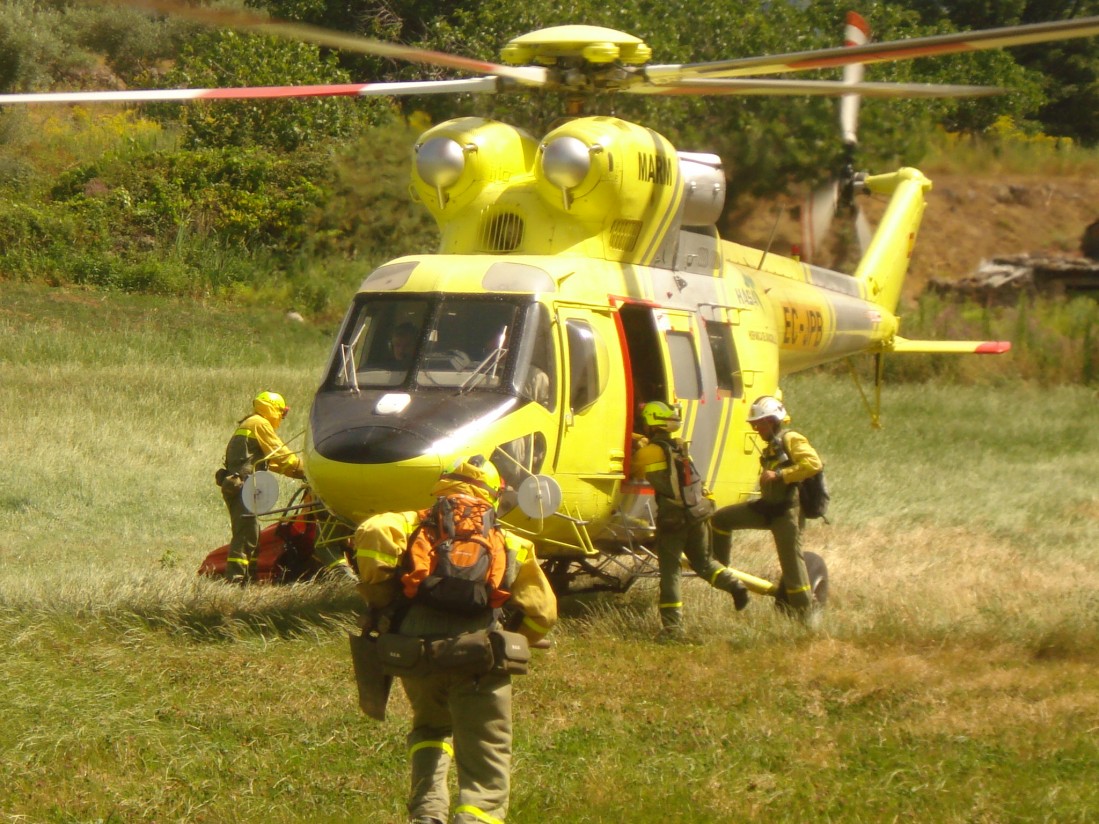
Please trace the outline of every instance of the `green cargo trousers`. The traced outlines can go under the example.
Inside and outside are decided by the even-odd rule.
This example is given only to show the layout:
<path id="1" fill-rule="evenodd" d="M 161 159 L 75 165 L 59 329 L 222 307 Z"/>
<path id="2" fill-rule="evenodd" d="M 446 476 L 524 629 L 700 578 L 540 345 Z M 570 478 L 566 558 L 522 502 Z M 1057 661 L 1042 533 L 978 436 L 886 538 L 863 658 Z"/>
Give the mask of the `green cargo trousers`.
<path id="1" fill-rule="evenodd" d="M 773 536 L 782 573 L 782 585 L 785 590 L 790 606 L 802 613 L 812 605 L 812 591 L 801 545 L 801 528 L 800 509 L 796 504 L 774 514 L 768 514 L 765 506 L 760 506 L 760 502 L 750 501 L 725 507 L 717 511 L 711 519 L 715 536 L 715 554 L 727 564 L 731 559 L 731 532 L 735 530 L 752 529 L 768 529 Z"/>
<path id="2" fill-rule="evenodd" d="M 512 691 L 510 675 L 493 673 L 478 676 L 440 672 L 422 677 L 402 677 L 402 684 L 413 711 L 413 727 L 407 738 L 411 765 L 411 785 L 408 809 L 411 820 L 434 820 L 456 824 L 494 824 L 505 820 L 509 799 L 512 744 Z M 450 817 L 447 775 L 452 758 L 456 762 L 459 793 L 454 815 Z"/>
<path id="3" fill-rule="evenodd" d="M 246 507 L 241 493 L 243 482 L 239 476 L 233 475 L 225 478 L 221 486 L 221 491 L 229 513 L 232 533 L 229 545 L 225 576 L 229 581 L 240 582 L 254 579 L 257 571 L 259 535 L 260 531 L 258 519 Z"/>
<path id="4" fill-rule="evenodd" d="M 659 599 L 659 611 L 663 629 L 668 633 L 682 630 L 681 558 L 685 555 L 692 570 L 710 585 L 729 592 L 738 581 L 723 565 L 715 560 L 712 553 L 710 525 L 707 521 L 691 522 L 680 528 L 658 527 L 655 544 L 660 576 Z"/>

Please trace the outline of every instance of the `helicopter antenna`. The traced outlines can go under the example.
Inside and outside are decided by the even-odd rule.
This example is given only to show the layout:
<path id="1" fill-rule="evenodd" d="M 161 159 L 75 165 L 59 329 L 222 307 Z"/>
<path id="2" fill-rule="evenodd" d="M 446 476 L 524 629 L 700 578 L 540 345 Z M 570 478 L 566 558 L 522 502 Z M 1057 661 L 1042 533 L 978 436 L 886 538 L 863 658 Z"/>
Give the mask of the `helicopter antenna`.
<path id="1" fill-rule="evenodd" d="M 773 224 L 767 244 L 762 254 L 756 269 L 761 270 L 768 254 L 770 253 L 777 230 L 778 224 L 784 208 L 781 204 L 775 207 L 775 220 Z"/>

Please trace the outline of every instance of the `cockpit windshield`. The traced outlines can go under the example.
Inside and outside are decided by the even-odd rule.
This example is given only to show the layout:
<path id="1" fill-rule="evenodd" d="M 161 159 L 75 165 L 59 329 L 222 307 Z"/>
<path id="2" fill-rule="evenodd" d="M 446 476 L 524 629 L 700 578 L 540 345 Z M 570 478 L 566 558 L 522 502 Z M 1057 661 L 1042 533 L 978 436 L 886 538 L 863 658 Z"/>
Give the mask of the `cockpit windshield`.
<path id="1" fill-rule="evenodd" d="M 529 300 L 435 295 L 419 296 L 361 295 L 352 309 L 337 348 L 326 386 L 353 389 L 380 388 L 446 387 L 458 392 L 492 389 L 508 391 L 536 400 L 551 409 L 555 383 L 549 319 L 546 308 Z"/>

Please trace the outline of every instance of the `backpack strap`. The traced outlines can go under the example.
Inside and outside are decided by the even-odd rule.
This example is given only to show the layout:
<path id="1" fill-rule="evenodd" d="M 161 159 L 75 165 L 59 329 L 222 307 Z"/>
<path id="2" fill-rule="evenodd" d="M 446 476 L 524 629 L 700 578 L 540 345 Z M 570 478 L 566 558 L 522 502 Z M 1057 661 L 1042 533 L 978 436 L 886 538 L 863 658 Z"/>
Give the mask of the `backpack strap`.
<path id="1" fill-rule="evenodd" d="M 682 504 L 683 500 L 682 488 L 679 476 L 679 472 L 677 460 L 681 455 L 680 447 L 683 442 L 677 439 L 673 441 L 656 440 L 655 443 L 659 444 L 665 453 L 669 469 L 669 477 L 674 496 L 675 503 Z"/>

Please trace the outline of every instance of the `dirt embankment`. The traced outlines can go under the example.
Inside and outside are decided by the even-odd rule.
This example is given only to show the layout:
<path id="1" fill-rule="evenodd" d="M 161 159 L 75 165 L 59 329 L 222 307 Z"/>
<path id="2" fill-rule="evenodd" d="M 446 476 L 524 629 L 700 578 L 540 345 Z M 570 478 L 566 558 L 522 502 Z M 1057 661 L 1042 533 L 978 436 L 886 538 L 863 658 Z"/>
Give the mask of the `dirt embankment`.
<path id="1" fill-rule="evenodd" d="M 1099 217 L 1099 180 L 1088 177 L 1045 177 L 1022 175 L 972 178 L 955 174 L 927 173 L 933 182 L 905 289 L 906 297 L 917 296 L 931 278 L 955 280 L 972 274 L 983 260 L 998 256 L 1032 253 L 1078 255 L 1084 229 Z M 797 205 L 793 199 L 779 203 L 763 204 L 735 221 L 726 236 L 733 240 L 763 248 L 774 230 L 773 250 L 786 255 L 800 239 L 796 215 Z M 872 224 L 880 215 L 887 201 L 880 198 L 859 198 Z M 851 266 L 840 263 L 837 268 L 849 271 Z M 828 254 L 839 254 L 833 247 Z M 833 265 L 825 258 L 822 265 Z"/>

